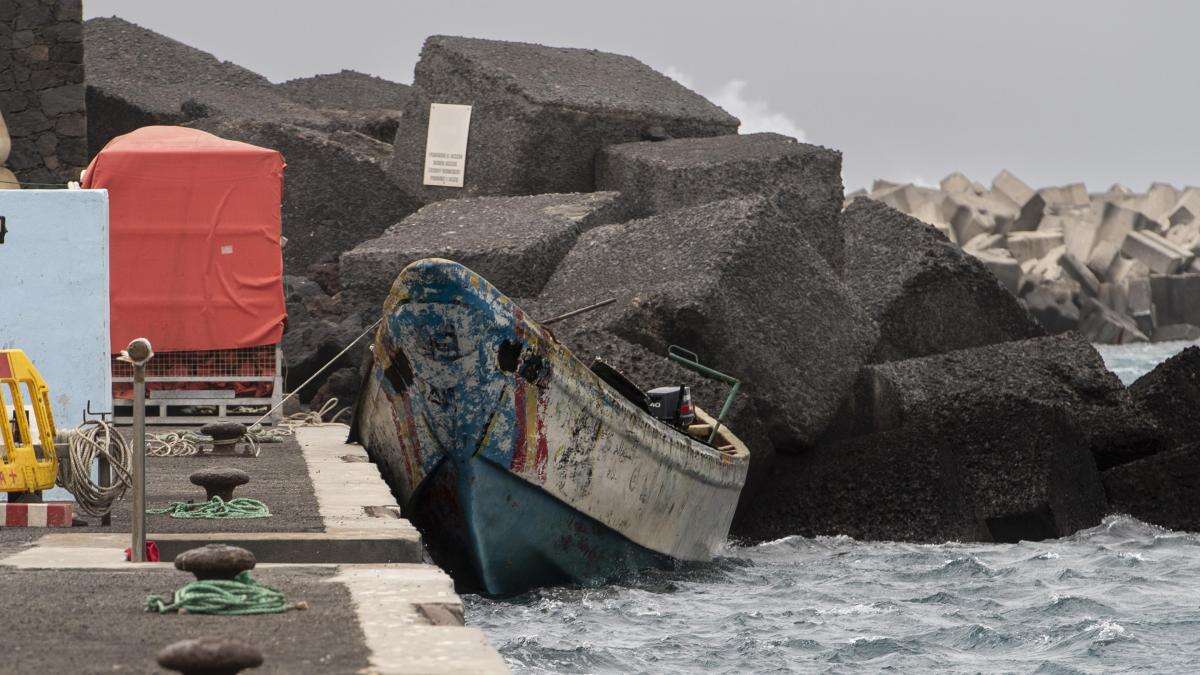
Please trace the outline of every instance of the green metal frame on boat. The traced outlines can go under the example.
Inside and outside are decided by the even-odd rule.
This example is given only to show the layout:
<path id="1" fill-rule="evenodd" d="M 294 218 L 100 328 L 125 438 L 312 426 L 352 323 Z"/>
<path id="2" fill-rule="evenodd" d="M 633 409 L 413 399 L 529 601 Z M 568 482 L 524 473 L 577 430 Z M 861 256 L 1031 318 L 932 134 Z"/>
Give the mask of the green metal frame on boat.
<path id="1" fill-rule="evenodd" d="M 669 358 L 698 373 L 732 386 L 718 415 L 707 442 L 712 445 L 723 421 L 740 389 L 741 384 L 740 380 L 700 363 L 697 354 L 677 345 L 670 345 L 668 351 Z"/>

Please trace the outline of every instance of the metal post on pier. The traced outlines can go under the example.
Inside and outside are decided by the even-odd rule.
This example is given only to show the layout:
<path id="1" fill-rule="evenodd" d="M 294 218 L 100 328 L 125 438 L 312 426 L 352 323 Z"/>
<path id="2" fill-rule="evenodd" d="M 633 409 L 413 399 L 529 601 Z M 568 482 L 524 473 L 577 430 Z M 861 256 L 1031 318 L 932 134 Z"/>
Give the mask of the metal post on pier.
<path id="1" fill-rule="evenodd" d="M 146 432 L 145 425 L 145 365 L 154 356 L 150 342 L 144 338 L 137 338 L 130 343 L 121 357 L 133 365 L 134 404 L 133 409 L 133 440 L 134 444 L 132 462 L 133 496 L 131 526 L 132 533 L 131 562 L 146 562 L 146 541 L 145 512 L 146 508 L 145 475 Z"/>

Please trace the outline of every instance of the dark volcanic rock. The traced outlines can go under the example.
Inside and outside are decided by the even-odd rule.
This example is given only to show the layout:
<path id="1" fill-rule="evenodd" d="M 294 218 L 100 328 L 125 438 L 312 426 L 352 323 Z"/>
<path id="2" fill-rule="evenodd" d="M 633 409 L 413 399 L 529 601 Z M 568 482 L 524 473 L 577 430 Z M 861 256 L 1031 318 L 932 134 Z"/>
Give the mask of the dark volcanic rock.
<path id="1" fill-rule="evenodd" d="M 279 150 L 286 161 L 283 186 L 283 232 L 288 241 L 282 252 L 287 273 L 303 273 L 309 266 L 332 254 L 349 250 L 359 243 L 379 236 L 385 228 L 415 210 L 415 205 L 396 191 L 385 173 L 384 165 L 390 153 L 390 146 L 356 132 L 325 132 L 277 122 L 227 118 L 209 118 L 191 124 L 221 137 Z"/>
<path id="2" fill-rule="evenodd" d="M 1163 448 L 1163 437 L 1157 423 L 1137 407 L 1116 376 L 1107 370 L 1096 350 L 1073 333 L 1001 344 L 864 367 L 829 436 L 842 437 L 921 425 L 968 405 L 985 411 L 989 402 L 999 397 L 1057 411 L 1077 442 L 1092 451 L 1101 470 L 1157 452 Z"/>
<path id="3" fill-rule="evenodd" d="M 337 73 L 324 74 L 290 80 L 276 86 L 286 96 L 297 102 L 314 109 L 365 110 L 401 110 L 409 96 L 410 86 L 350 70 L 344 69 Z"/>
<path id="4" fill-rule="evenodd" d="M 1158 421 L 1163 432 L 1174 446 L 1195 442 L 1200 438 L 1200 347 L 1190 346 L 1162 363 L 1130 385 L 1129 393 L 1145 412 Z"/>
<path id="5" fill-rule="evenodd" d="M 1200 443 L 1192 443 L 1114 468 L 1104 473 L 1103 480 L 1111 512 L 1131 515 L 1140 520 L 1173 530 L 1200 531 Z"/>
<path id="6" fill-rule="evenodd" d="M 338 73 L 325 74 L 290 80 L 276 86 L 282 93 L 293 101 L 320 111 L 331 118 L 336 126 L 363 133 L 389 144 L 393 142 L 403 107 L 409 95 L 410 86 L 350 70 L 343 70 Z"/>
<path id="7" fill-rule="evenodd" d="M 841 213 L 846 239 L 844 280 L 857 294 L 879 326 L 880 338 L 873 357 L 876 362 L 903 359 L 1044 335 L 1045 331 L 978 260 L 962 251 L 936 229 L 874 200 L 859 198 Z"/>
<path id="8" fill-rule="evenodd" d="M 378 314 L 396 276 L 407 264 L 423 258 L 436 257 L 454 260 L 472 269 L 506 294 L 515 297 L 536 296 L 581 233 L 596 226 L 622 220 L 624 212 L 619 194 L 607 192 L 584 194 L 558 194 L 521 197 L 497 197 L 451 200 L 430 205 L 388 229 L 381 237 L 365 242 L 340 257 L 340 280 L 346 302 L 374 317 Z"/>
<path id="9" fill-rule="evenodd" d="M 332 400 L 336 399 L 337 403 L 326 416 L 326 421 L 332 421 L 328 416 L 336 415 L 347 407 L 353 408 L 362 384 L 362 374 L 358 367 L 344 367 L 330 373 L 323 383 L 316 391 L 309 403 L 311 409 L 318 410 Z M 348 421 L 344 415 L 338 420 Z"/>
<path id="10" fill-rule="evenodd" d="M 985 401 L 973 400 L 956 409 L 939 409 L 919 424 L 843 441 L 797 456 L 778 456 L 770 484 L 741 507 L 730 534 L 748 541 L 770 540 L 792 535 L 812 536 L 845 534 L 858 539 L 926 542 L 1039 540 L 1064 536 L 1099 523 L 1107 511 L 1099 475 L 1088 448 L 1064 422 L 1062 410 L 999 397 Z"/>
<path id="11" fill-rule="evenodd" d="M 84 60 L 87 82 L 87 135 L 89 156 L 93 156 L 112 138 L 147 125 L 162 124 L 173 125 L 215 115 L 232 115 L 258 120 L 271 119 L 321 127 L 329 123 L 324 116 L 287 98 L 262 76 L 229 62 L 223 62 L 205 52 L 118 18 L 93 18 L 84 23 Z"/>
<path id="12" fill-rule="evenodd" d="M 597 151 L 606 145 L 644 140 L 655 129 L 675 138 L 736 133 L 738 121 L 704 98 L 631 57 L 590 50 L 435 35 L 427 39 L 415 70 L 414 85 L 395 138 L 395 156 L 390 169 L 402 188 L 426 203 L 441 199 L 488 195 L 522 195 L 548 193 L 589 192 L 594 189 L 594 160 Z M 464 187 L 423 186 L 423 169 L 430 103 L 472 105 Z"/>
<path id="13" fill-rule="evenodd" d="M 748 195 L 764 195 L 783 218 L 793 222 L 836 271 L 842 268 L 843 236 L 838 217 L 842 204 L 841 155 L 838 151 L 798 142 L 792 138 L 772 133 L 758 133 L 623 144 L 604 148 L 596 160 L 596 188 L 619 191 L 629 202 L 633 215 L 641 217 L 677 208 Z"/>
<path id="14" fill-rule="evenodd" d="M 617 302 L 575 319 L 577 328 L 604 331 L 663 355 L 672 343 L 695 351 L 705 363 L 743 380 L 745 394 L 770 425 L 767 432 L 776 449 L 792 449 L 812 443 L 826 426 L 876 338 L 876 328 L 820 254 L 796 234 L 793 226 L 779 220 L 772 206 L 761 198 L 726 200 L 617 225 L 596 228 L 582 235 L 538 298 L 546 317 L 611 297 Z"/>
<path id="15" fill-rule="evenodd" d="M 281 343 L 286 376 L 285 388 L 292 392 L 354 340 L 366 327 L 359 315 L 344 313 L 336 299 L 324 295 L 316 283 L 302 277 L 284 276 L 284 282 L 288 324 Z M 367 339 L 363 338 L 356 347 L 340 358 L 323 377 L 340 368 L 358 368 L 365 356 Z M 299 392 L 298 397 L 305 402 L 312 400 L 325 379 L 319 378 Z"/>

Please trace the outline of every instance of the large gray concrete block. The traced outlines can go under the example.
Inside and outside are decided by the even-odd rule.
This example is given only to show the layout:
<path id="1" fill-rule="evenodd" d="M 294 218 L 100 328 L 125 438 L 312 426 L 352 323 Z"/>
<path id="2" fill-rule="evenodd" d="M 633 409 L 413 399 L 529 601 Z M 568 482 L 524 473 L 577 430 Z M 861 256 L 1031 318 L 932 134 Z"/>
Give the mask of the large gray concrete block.
<path id="1" fill-rule="evenodd" d="M 442 199 L 489 195 L 518 195 L 593 191 L 595 154 L 604 146 L 663 137 L 713 136 L 736 133 L 738 120 L 694 92 L 631 57 L 597 51 L 458 37 L 434 36 L 427 39 L 415 70 L 414 85 L 398 131 L 391 171 L 402 188 L 426 203 Z M 429 112 L 431 103 L 472 105 L 463 188 L 422 185 Z"/>
<path id="2" fill-rule="evenodd" d="M 1162 325 L 1178 324 L 1182 323 L 1200 326 L 1200 274 L 1194 273 L 1173 275 L 1150 275 L 1152 296 L 1158 319 L 1158 323 Z"/>
<path id="3" fill-rule="evenodd" d="M 1153 274 L 1170 275 L 1183 271 L 1193 258 L 1191 252 L 1176 245 L 1166 238 L 1148 230 L 1130 232 L 1125 237 L 1121 245 L 1121 253 L 1146 265 Z"/>
<path id="4" fill-rule="evenodd" d="M 1178 200 L 1171 208 L 1166 223 L 1173 227 L 1195 223 L 1200 224 L 1200 188 L 1194 187 L 1187 187 L 1182 191 Z"/>
<path id="5" fill-rule="evenodd" d="M 625 219 L 620 195 L 610 192 L 581 194 L 557 194 L 515 197 L 489 197 L 446 201 L 428 205 L 390 228 L 380 237 L 364 242 L 341 256 L 340 273 L 343 301 L 355 310 L 377 315 L 397 275 L 407 264 L 423 258 L 436 257 L 455 260 L 475 271 L 503 292 L 513 297 L 532 297 L 539 292 L 581 233 L 596 226 Z"/>
<path id="6" fill-rule="evenodd" d="M 874 323 L 821 255 L 778 216 L 770 203 L 760 197 L 726 200 L 591 230 L 580 237 L 538 298 L 549 315 L 611 297 L 617 302 L 579 318 L 579 326 L 609 333 L 663 355 L 671 343 L 696 351 L 704 362 L 743 380 L 746 394 L 767 424 L 767 433 L 776 448 L 785 451 L 810 445 L 822 432 L 878 336 Z"/>
<path id="7" fill-rule="evenodd" d="M 1120 288 L 1110 284 L 1103 284 L 1097 298 L 1085 297 L 1081 299 L 1082 318 L 1079 325 L 1079 332 L 1091 342 L 1102 344 L 1128 344 L 1148 342 L 1149 338 L 1132 316 L 1127 315 L 1122 311 L 1113 309 L 1110 305 L 1119 303 L 1113 301 L 1111 292 Z M 1120 304 L 1125 304 L 1123 297 Z"/>
<path id="8" fill-rule="evenodd" d="M 1060 334 L 1076 329 L 1080 319 L 1080 311 L 1073 301 L 1073 294 L 1060 283 L 1049 283 L 1037 286 L 1024 296 L 1023 301 L 1030 314 L 1051 334 Z"/>
<path id="9" fill-rule="evenodd" d="M 992 191 L 1002 195 L 1020 209 L 1036 195 L 1036 191 L 1027 184 L 1005 169 L 1000 171 L 992 180 Z"/>
<path id="10" fill-rule="evenodd" d="M 225 138 L 278 150 L 285 159 L 282 212 L 284 236 L 289 240 L 283 250 L 285 269 L 289 274 L 305 274 L 309 266 L 351 249 L 356 245 L 379 236 L 387 226 L 415 211 L 416 206 L 393 187 L 383 167 L 390 154 L 390 146 L 357 132 L 326 132 L 280 122 L 232 118 L 205 118 L 190 125 Z"/>
<path id="11" fill-rule="evenodd" d="M 938 183 L 941 190 L 948 193 L 967 191 L 973 189 L 973 182 L 961 172 L 955 171 L 945 177 Z"/>
<path id="12" fill-rule="evenodd" d="M 1031 259 L 1041 259 L 1057 248 L 1064 244 L 1062 232 L 1048 231 L 1033 231 L 1031 232 L 1012 232 L 1006 238 L 1006 246 L 1018 262 L 1024 262 Z"/>
<path id="13" fill-rule="evenodd" d="M 980 234 L 1002 234 L 1010 230 L 1013 223 L 1019 216 L 1019 209 L 1004 196 L 981 190 L 970 189 L 965 191 L 947 194 L 943 208 L 945 219 L 950 223 L 956 234 L 957 242 L 967 242 Z"/>
<path id="14" fill-rule="evenodd" d="M 596 164 L 596 189 L 619 191 L 629 202 L 634 214 L 639 217 L 728 198 L 762 194 L 826 259 L 836 271 L 842 268 L 843 237 L 837 215 L 842 206 L 841 154 L 834 150 L 798 142 L 792 138 L 772 133 L 759 133 L 634 143 L 610 146 L 601 151 Z"/>
<path id="15" fill-rule="evenodd" d="M 880 338 L 872 359 L 882 361 L 908 358 L 1042 335 L 1043 330 L 981 262 L 968 255 L 928 225 L 873 200 L 858 199 L 841 214 L 846 237 L 846 263 L 844 278 L 879 325 Z"/>
<path id="16" fill-rule="evenodd" d="M 1163 438 L 1157 423 L 1137 407 L 1117 377 L 1107 370 L 1097 350 L 1077 335 L 1067 334 L 1005 343 L 864 367 L 830 434 L 834 437 L 847 437 L 916 426 L 969 405 L 981 410 L 1000 401 L 1015 402 L 1031 410 L 1039 407 L 1059 411 L 1064 424 L 1094 456 L 1101 469 L 1157 452 L 1163 447 Z"/>
<path id="17" fill-rule="evenodd" d="M 1076 183 L 1063 186 L 1041 188 L 1021 206 L 1019 215 L 1010 228 L 1014 230 L 1036 230 L 1045 216 L 1079 212 L 1090 207 L 1090 197 L 1083 183 Z"/>
<path id="18" fill-rule="evenodd" d="M 213 116 L 230 115 L 252 119 L 284 121 L 322 128 L 329 121 L 324 116 L 287 98 L 264 77 L 230 62 L 220 61 L 212 55 L 116 17 L 90 19 L 84 23 L 84 60 L 87 82 L 87 138 L 90 157 L 114 137 L 147 125 L 161 124 L 174 125 Z"/>
<path id="19" fill-rule="evenodd" d="M 1168 223 L 1174 207 L 1178 202 L 1181 196 L 1181 192 L 1170 184 L 1156 182 L 1151 184 L 1146 194 L 1137 201 L 1137 208 L 1155 223 L 1155 229 L 1159 230 Z"/>
<path id="20" fill-rule="evenodd" d="M 920 423 L 825 445 L 799 457 L 777 456 L 772 480 L 741 508 L 730 533 L 746 541 L 774 540 L 789 535 L 817 536 L 848 535 L 857 539 L 942 543 L 948 541 L 985 541 L 1010 542 L 1058 538 L 1098 524 L 1107 512 L 1098 470 L 1085 442 L 1064 423 L 1062 410 L 1018 400 L 973 398 L 961 403 L 943 399 Z"/>

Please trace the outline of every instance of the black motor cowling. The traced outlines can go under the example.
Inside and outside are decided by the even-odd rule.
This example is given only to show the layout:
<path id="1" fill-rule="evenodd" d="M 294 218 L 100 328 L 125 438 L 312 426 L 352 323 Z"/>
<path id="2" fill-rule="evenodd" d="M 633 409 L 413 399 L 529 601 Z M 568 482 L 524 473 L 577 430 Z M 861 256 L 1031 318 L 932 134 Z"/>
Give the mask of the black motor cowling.
<path id="1" fill-rule="evenodd" d="M 684 386 L 668 386 L 655 388 L 647 392 L 649 412 L 658 419 L 676 428 L 685 429 L 694 421 L 695 417 L 692 402 L 690 387 Z"/>

